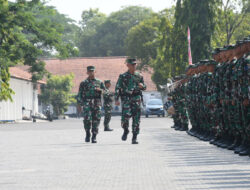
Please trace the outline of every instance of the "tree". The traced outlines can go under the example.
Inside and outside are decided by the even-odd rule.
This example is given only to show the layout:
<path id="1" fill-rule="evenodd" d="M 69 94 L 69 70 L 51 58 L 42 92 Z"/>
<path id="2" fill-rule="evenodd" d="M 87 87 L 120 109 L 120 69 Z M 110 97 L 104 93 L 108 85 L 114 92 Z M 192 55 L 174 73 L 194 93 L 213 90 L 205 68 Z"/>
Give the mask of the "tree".
<path id="1" fill-rule="evenodd" d="M 246 17 L 245 18 L 240 25 L 235 31 L 233 35 L 233 39 L 234 41 L 241 40 L 246 37 L 249 36 L 250 36 L 250 13 L 247 13 Z"/>
<path id="2" fill-rule="evenodd" d="M 0 101 L 2 100 L 6 101 L 8 100 L 12 100 L 11 95 L 15 93 L 14 92 L 10 87 L 9 81 L 10 79 L 10 75 L 8 67 L 7 67 L 4 65 L 0 65 Z"/>
<path id="3" fill-rule="evenodd" d="M 183 5 L 182 20 L 181 22 L 186 31 L 189 26 L 191 33 L 191 44 L 193 60 L 194 63 L 197 62 L 202 59 L 207 59 L 210 57 L 211 47 L 211 38 L 213 34 L 215 27 L 215 14 L 217 3 L 216 5 L 217 0 L 207 0 L 203 1 L 199 0 L 183 0 Z"/>
<path id="4" fill-rule="evenodd" d="M 40 96 L 41 100 L 44 104 L 51 104 L 53 107 L 54 112 L 57 116 L 62 114 L 66 112 L 68 107 L 71 103 L 75 102 L 75 100 L 72 95 L 71 92 L 73 85 L 73 80 L 74 76 L 73 74 L 69 74 L 69 75 L 60 76 L 54 75 L 55 76 L 50 76 L 47 81 L 47 84 L 41 88 L 41 92 L 42 92 Z"/>
<path id="5" fill-rule="evenodd" d="M 168 17 L 163 17 L 161 20 L 160 28 L 159 29 L 160 33 L 159 38 L 159 47 L 157 50 L 157 55 L 152 65 L 154 72 L 152 76 L 152 80 L 157 84 L 157 88 L 160 85 L 165 85 L 172 74 L 172 60 L 173 62 L 172 55 L 172 45 L 171 47 L 172 39 L 171 41 L 173 26 Z"/>
<path id="6" fill-rule="evenodd" d="M 103 24 L 106 19 L 106 15 L 103 13 L 99 12 L 99 9 L 91 9 L 83 11 L 81 17 L 82 19 L 80 23 L 81 24 L 81 28 L 83 32 L 95 32 L 98 27 L 102 24 Z"/>
<path id="7" fill-rule="evenodd" d="M 61 33 L 62 43 L 66 45 L 67 44 L 71 46 L 72 47 L 77 47 L 77 35 L 80 29 L 80 27 L 76 25 L 74 20 L 70 18 L 69 18 L 65 15 L 60 13 L 52 6 L 45 6 L 44 9 L 44 11 L 37 11 L 35 7 L 32 11 L 37 13 L 37 19 L 41 20 L 46 19 L 51 21 L 54 25 L 55 29 Z M 49 50 L 44 50 L 42 57 L 57 57 Z M 71 55 L 74 56 L 78 54 L 78 51 Z"/>
<path id="8" fill-rule="evenodd" d="M 179 75 L 183 73 L 184 73 L 185 69 L 187 65 L 188 51 L 187 33 L 187 29 L 186 27 L 182 22 L 182 15 L 185 10 L 184 9 L 182 4 L 182 0 L 177 0 L 175 10 L 175 14 L 174 16 L 175 20 L 172 32 L 171 43 L 172 49 L 171 47 L 172 57 L 172 67 L 171 76 Z"/>
<path id="9" fill-rule="evenodd" d="M 161 19 L 161 24 L 159 30 L 159 40 L 160 44 L 158 49 L 156 58 L 153 63 L 154 72 L 152 78 L 154 82 L 158 85 L 165 85 L 168 81 L 168 79 L 174 76 L 184 73 L 185 69 L 187 65 L 187 53 L 188 55 L 187 40 L 186 27 L 183 25 L 182 20 L 183 9 L 182 5 L 181 0 L 178 0 L 174 8 L 164 10 L 163 15 Z"/>
<path id="10" fill-rule="evenodd" d="M 250 2 L 246 0 L 218 0 L 217 15 L 217 20 L 216 24 L 215 33 L 213 36 L 213 47 L 220 47 L 224 45 L 228 45 L 233 42 L 233 43 L 237 40 L 243 39 L 245 36 L 249 35 L 249 26 L 250 6 Z"/>
<path id="11" fill-rule="evenodd" d="M 159 30 L 160 22 L 160 16 L 156 14 L 151 18 L 141 22 L 137 25 L 131 28 L 128 33 L 126 40 L 126 51 L 127 56 L 133 57 L 137 57 L 138 61 L 139 60 L 140 64 L 138 68 L 141 69 L 148 67 L 152 61 L 152 60 L 156 58 L 157 53 L 157 49 L 159 46 L 158 34 Z"/>
<path id="12" fill-rule="evenodd" d="M 126 42 L 125 42 L 127 35 L 128 31 L 134 26 L 138 24 L 143 20 L 150 18 L 152 14 L 152 10 L 147 8 L 136 6 L 131 6 L 123 8 L 122 10 L 113 13 L 108 17 L 102 20 L 103 16 L 100 16 L 103 14 L 96 13 L 92 14 L 88 13 L 86 18 L 87 22 L 83 20 L 84 26 L 87 30 L 87 37 L 84 29 L 81 31 L 84 38 L 80 42 L 79 47 L 80 51 L 80 55 L 87 56 L 122 56 L 126 55 Z M 92 21 L 102 21 L 97 24 L 92 24 Z M 89 32 L 89 28 L 94 28 L 93 32 Z M 95 27 L 89 27 L 88 25 L 93 26 Z M 99 20 L 97 18 L 101 17 Z"/>
<path id="13" fill-rule="evenodd" d="M 30 71 L 32 74 L 32 81 L 36 81 L 43 78 L 46 73 L 44 62 L 38 60 L 38 58 L 42 56 L 44 50 L 56 50 L 61 58 L 64 58 L 76 53 L 75 49 L 69 44 L 64 43 L 62 40 L 62 31 L 58 28 L 56 24 L 45 18 L 40 18 L 39 15 L 50 13 L 45 9 L 45 5 L 38 0 L 24 1 L 26 0 L 19 0 L 15 3 L 4 0 L 0 0 L 0 58 L 2 83 L 0 93 L 0 101 L 3 100 L 11 99 L 12 90 L 10 89 L 9 82 L 10 77 L 8 67 L 18 64 L 30 65 Z"/>
<path id="14" fill-rule="evenodd" d="M 87 57 L 95 55 L 95 54 L 98 49 L 96 35 L 98 28 L 104 23 L 106 19 L 106 15 L 98 11 L 100 10 L 97 9 L 89 9 L 91 10 L 83 11 L 82 14 L 82 19 L 80 23 L 81 25 L 81 29 L 79 30 L 78 37 L 77 45 L 79 49 L 80 53 L 80 56 L 85 56 Z"/>

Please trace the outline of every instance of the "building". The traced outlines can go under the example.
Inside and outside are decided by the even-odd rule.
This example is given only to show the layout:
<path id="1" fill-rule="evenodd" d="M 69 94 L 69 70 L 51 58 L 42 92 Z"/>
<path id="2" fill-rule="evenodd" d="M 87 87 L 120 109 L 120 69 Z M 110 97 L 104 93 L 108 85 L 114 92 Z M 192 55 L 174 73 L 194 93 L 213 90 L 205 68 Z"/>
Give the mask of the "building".
<path id="1" fill-rule="evenodd" d="M 114 91 L 116 82 L 117 82 L 120 73 L 126 72 L 127 68 L 125 63 L 127 57 L 123 56 L 121 57 L 99 57 L 77 58 L 72 58 L 63 60 L 57 59 L 44 59 L 46 66 L 47 71 L 54 75 L 63 75 L 73 73 L 75 77 L 74 80 L 74 85 L 72 91 L 73 94 L 77 94 L 79 87 L 80 83 L 87 78 L 87 69 L 86 71 L 87 66 L 91 65 L 95 66 L 96 70 L 96 77 L 103 81 L 104 80 L 111 80 L 112 85 L 111 87 L 111 91 Z M 151 78 L 152 73 L 152 69 L 149 68 L 147 71 L 143 71 L 141 72 L 144 77 L 144 80 L 147 86 L 147 90 L 143 93 L 144 99 L 144 103 L 150 98 L 161 98 L 160 94 L 161 93 L 157 92 L 156 86 L 153 82 Z M 76 113 L 76 109 L 75 105 L 70 105 L 67 114 L 71 114 Z M 27 70 L 28 68 L 24 66 L 22 69 Z"/>
<path id="2" fill-rule="evenodd" d="M 21 69 L 17 67 L 10 67 L 10 72 L 11 76 L 10 81 L 10 87 L 15 93 L 12 97 L 13 101 L 4 101 L 0 102 L 0 121 L 13 121 L 25 119 L 31 119 L 31 116 L 37 113 L 38 113 L 38 90 L 37 85 L 32 82 L 31 79 L 32 75 L 28 72 Z M 38 87 L 39 85 L 40 84 L 45 84 L 45 82 L 43 81 L 38 81 Z"/>

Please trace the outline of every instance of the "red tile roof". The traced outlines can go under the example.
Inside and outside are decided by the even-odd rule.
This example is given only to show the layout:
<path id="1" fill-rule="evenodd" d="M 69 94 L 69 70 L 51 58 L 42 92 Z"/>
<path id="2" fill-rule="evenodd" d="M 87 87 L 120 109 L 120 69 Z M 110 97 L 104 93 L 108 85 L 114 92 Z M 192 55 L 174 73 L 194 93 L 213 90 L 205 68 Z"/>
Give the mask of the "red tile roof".
<path id="1" fill-rule="evenodd" d="M 80 83 L 87 78 L 86 70 L 87 66 L 91 65 L 95 66 L 96 70 L 96 77 L 102 81 L 107 80 L 111 80 L 112 85 L 111 87 L 111 91 L 114 91 L 115 85 L 117 81 L 120 74 L 126 72 L 127 68 L 125 62 L 127 57 L 90 57 L 88 58 L 72 58 L 63 60 L 57 59 L 45 59 L 46 67 L 47 71 L 54 75 L 63 75 L 73 73 L 75 77 L 74 78 L 74 85 L 72 91 L 73 93 L 77 93 L 79 88 Z M 147 91 L 157 91 L 156 86 L 153 82 L 151 78 L 152 73 L 152 69 L 149 69 L 149 71 L 144 71 L 140 73 L 144 76 L 144 81 L 147 86 Z M 29 69 L 25 66 L 20 67 L 25 70 Z"/>
<path id="2" fill-rule="evenodd" d="M 11 77 L 12 77 L 24 80 L 31 81 L 32 77 L 31 73 L 30 73 L 27 71 L 19 67 L 10 67 L 9 69 Z M 43 84 L 47 83 L 44 81 L 38 81 L 38 83 Z"/>
<path id="3" fill-rule="evenodd" d="M 96 77 L 103 81 L 104 80 L 111 80 L 112 85 L 111 90 L 113 91 L 116 83 L 120 74 L 126 72 L 127 68 L 125 63 L 126 57 L 93 57 L 89 58 L 72 58 L 64 60 L 54 59 L 50 59 L 44 60 L 46 63 L 46 70 L 55 75 L 63 75 L 71 73 L 75 74 L 74 82 L 73 93 L 77 93 L 80 84 L 83 80 L 87 78 L 86 70 L 87 66 L 91 65 L 95 66 L 96 70 Z M 145 82 L 147 86 L 147 91 L 156 91 L 156 87 L 151 78 L 152 72 L 152 68 L 151 71 L 143 72 L 142 73 Z"/>

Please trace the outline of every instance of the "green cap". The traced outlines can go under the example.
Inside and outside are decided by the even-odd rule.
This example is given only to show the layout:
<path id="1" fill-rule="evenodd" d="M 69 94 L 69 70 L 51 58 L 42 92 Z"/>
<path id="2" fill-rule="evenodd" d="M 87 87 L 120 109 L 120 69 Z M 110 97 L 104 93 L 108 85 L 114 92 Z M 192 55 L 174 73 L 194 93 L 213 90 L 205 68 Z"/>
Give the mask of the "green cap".
<path id="1" fill-rule="evenodd" d="M 228 50 L 236 48 L 235 47 L 235 45 L 228 45 Z"/>
<path id="2" fill-rule="evenodd" d="M 136 59 L 134 58 L 129 58 L 125 61 L 128 63 L 133 65 L 136 64 Z"/>
<path id="3" fill-rule="evenodd" d="M 87 71 L 95 71 L 95 67 L 93 66 L 88 66 L 87 69 Z"/>
<path id="4" fill-rule="evenodd" d="M 209 60 L 205 59 L 206 60 L 200 60 L 200 64 L 203 65 L 207 65 L 205 64 L 209 63 Z"/>
<path id="5" fill-rule="evenodd" d="M 105 84 L 110 83 L 111 83 L 111 80 L 104 80 L 104 82 Z"/>
<path id="6" fill-rule="evenodd" d="M 243 41 L 241 40 L 237 41 L 236 42 L 236 46 L 239 46 L 243 44 Z"/>
<path id="7" fill-rule="evenodd" d="M 216 65 L 217 64 L 216 61 L 212 60 L 210 60 L 205 64 L 208 65 Z"/>
<path id="8" fill-rule="evenodd" d="M 216 54 L 220 53 L 220 48 L 216 48 L 212 53 L 212 54 Z"/>

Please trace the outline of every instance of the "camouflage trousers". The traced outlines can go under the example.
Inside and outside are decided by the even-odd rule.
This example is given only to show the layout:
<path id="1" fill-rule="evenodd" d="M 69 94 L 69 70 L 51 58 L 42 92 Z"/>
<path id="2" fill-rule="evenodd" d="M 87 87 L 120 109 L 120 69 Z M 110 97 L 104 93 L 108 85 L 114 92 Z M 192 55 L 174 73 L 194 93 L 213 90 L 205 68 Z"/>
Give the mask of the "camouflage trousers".
<path id="1" fill-rule="evenodd" d="M 104 107 L 104 127 L 107 128 L 109 127 L 109 125 L 111 118 L 111 111 L 113 110 L 109 109 L 105 109 Z"/>
<path id="2" fill-rule="evenodd" d="M 129 127 L 129 120 L 132 116 L 132 130 L 133 134 L 139 134 L 140 129 L 140 125 L 141 109 L 141 102 L 140 98 L 136 98 L 138 99 L 127 99 L 122 101 L 122 111 L 121 124 L 123 129 L 128 129 Z"/>
<path id="3" fill-rule="evenodd" d="M 93 134 L 97 134 L 98 132 L 98 128 L 100 123 L 101 117 L 101 99 L 87 99 L 89 100 L 85 100 L 83 104 L 83 112 L 84 122 L 83 120 L 85 130 L 87 130 L 91 129 L 91 130 Z"/>

